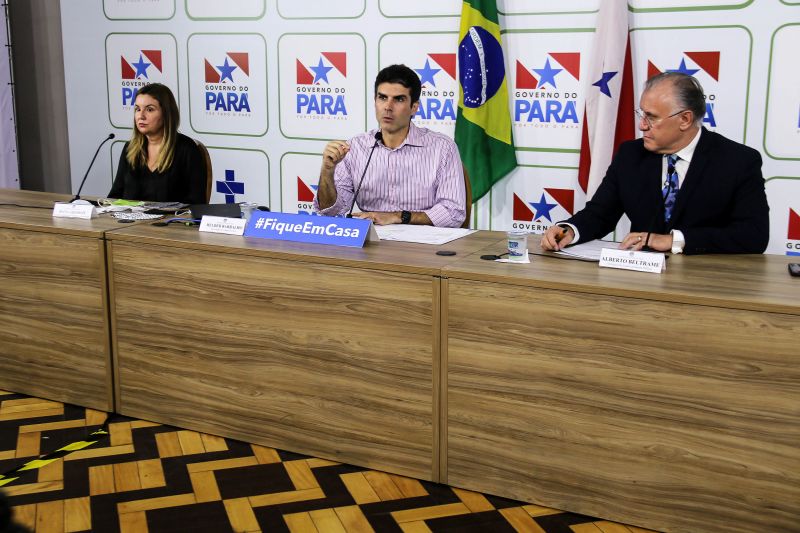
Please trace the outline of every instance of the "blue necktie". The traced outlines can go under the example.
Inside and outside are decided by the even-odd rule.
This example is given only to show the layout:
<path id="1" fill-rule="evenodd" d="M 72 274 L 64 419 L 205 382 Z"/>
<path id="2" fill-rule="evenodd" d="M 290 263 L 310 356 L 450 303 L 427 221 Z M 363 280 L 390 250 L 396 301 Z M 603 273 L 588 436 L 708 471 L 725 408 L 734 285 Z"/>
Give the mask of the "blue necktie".
<path id="1" fill-rule="evenodd" d="M 678 179 L 678 175 L 675 168 L 675 164 L 679 157 L 675 154 L 667 155 L 667 176 L 666 183 L 662 190 L 662 197 L 664 201 L 664 210 L 665 222 L 669 223 L 677 194 L 679 186 Z"/>

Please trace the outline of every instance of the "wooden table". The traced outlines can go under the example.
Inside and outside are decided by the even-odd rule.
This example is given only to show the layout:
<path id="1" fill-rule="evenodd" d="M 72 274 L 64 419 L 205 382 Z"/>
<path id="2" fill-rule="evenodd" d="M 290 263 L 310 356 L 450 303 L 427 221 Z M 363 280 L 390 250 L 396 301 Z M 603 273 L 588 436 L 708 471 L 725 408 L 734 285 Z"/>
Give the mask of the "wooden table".
<path id="1" fill-rule="evenodd" d="M 356 249 L 205 234 L 188 227 L 121 226 L 112 220 L 52 219 L 50 209 L 0 207 L 0 388 L 101 409 L 112 409 L 110 358 L 113 352 L 116 407 L 123 414 L 523 500 L 666 531 L 792 531 L 800 521 L 800 311 L 798 282 L 786 273 L 787 256 L 672 256 L 663 275 L 597 268 L 596 264 L 534 256 L 529 266 L 480 261 L 479 255 L 503 251 L 504 234 L 482 232 L 442 247 L 459 252 L 455 257 L 434 256 L 435 247 L 387 242 Z M 2 190 L 0 202 L 47 206 L 64 196 Z"/>
<path id="2" fill-rule="evenodd" d="M 664 531 L 797 531 L 800 517 L 800 280 L 789 278 L 786 265 L 792 258 L 776 256 L 672 256 L 663 275 L 600 268 L 595 264 L 534 255 L 530 265 L 500 264 L 478 260 L 478 253 L 444 268 L 442 307 L 446 310 L 443 350 L 441 482 Z M 502 246 L 490 246 L 483 253 L 502 252 Z"/>
<path id="3" fill-rule="evenodd" d="M 361 249 L 272 241 L 198 232 L 196 228 L 141 225 L 108 234 L 108 254 L 118 411 L 123 414 L 428 480 L 438 478 L 440 321 L 440 268 L 497 240 L 497 234 L 476 234 L 439 248 L 458 251 L 455 257 L 435 256 L 436 247 L 384 241 Z"/>
<path id="4" fill-rule="evenodd" d="M 70 200 L 69 196 L 17 190 L 0 190 L 0 226 L 0 388 L 35 396 L 109 411 L 113 409 L 106 282 L 104 231 L 120 227 L 116 220 L 103 218 L 88 220 L 52 218 L 53 201 Z M 7 204 L 38 207 L 19 207 Z"/>

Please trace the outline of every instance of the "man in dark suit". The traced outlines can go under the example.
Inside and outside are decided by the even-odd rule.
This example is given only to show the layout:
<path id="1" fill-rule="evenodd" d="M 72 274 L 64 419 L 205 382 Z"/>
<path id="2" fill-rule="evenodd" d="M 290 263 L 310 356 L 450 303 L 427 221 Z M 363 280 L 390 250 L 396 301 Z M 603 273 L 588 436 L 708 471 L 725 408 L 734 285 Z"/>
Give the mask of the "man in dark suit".
<path id="1" fill-rule="evenodd" d="M 583 209 L 567 220 L 551 226 L 543 236 L 540 246 L 545 250 L 558 250 L 569 244 L 603 237 L 613 230 L 623 213 L 631 220 L 631 232 L 621 241 L 620 248 L 634 250 L 649 249 L 657 251 L 692 254 L 709 253 L 762 253 L 766 248 L 769 237 L 768 207 L 761 170 L 761 157 L 758 151 L 730 140 L 701 126 L 706 107 L 702 88 L 695 78 L 681 73 L 668 72 L 654 77 L 646 82 L 637 112 L 642 138 L 621 145 L 596 193 Z"/>

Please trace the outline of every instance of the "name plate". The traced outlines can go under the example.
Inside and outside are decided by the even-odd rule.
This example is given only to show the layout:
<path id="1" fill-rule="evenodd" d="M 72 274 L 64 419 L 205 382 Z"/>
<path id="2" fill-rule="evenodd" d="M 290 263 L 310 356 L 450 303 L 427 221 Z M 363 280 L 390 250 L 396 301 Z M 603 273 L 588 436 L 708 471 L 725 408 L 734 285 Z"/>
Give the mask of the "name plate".
<path id="1" fill-rule="evenodd" d="M 88 203 L 55 202 L 52 216 L 60 218 L 69 218 L 90 219 L 96 216 L 96 211 L 94 206 Z"/>
<path id="2" fill-rule="evenodd" d="M 332 217 L 284 213 L 254 211 L 243 234 L 247 237 L 252 237 L 321 244 L 329 244 L 339 246 L 362 247 L 367 240 L 380 240 L 370 220 L 354 218 Z"/>
<path id="3" fill-rule="evenodd" d="M 616 249 L 610 248 L 602 248 L 601 251 L 599 266 L 622 269 L 654 273 L 661 273 L 665 268 L 665 254 L 656 252 L 646 252 Z"/>
<path id="4" fill-rule="evenodd" d="M 239 218 L 233 218 L 204 215 L 201 219 L 199 230 L 203 232 L 218 233 L 232 235 L 243 235 L 247 224 L 247 220 Z"/>

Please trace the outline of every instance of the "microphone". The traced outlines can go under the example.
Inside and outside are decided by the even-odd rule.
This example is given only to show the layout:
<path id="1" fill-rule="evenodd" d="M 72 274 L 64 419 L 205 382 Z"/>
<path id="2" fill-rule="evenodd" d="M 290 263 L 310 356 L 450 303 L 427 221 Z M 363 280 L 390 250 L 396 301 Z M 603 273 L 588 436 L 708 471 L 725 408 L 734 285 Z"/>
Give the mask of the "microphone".
<path id="1" fill-rule="evenodd" d="M 115 133 L 110 133 L 99 145 L 81 182 L 78 190 L 76 194 L 70 202 L 70 204 L 80 199 L 80 194 L 90 171 L 95 161 L 100 149 L 107 141 L 115 138 Z"/>
<path id="2" fill-rule="evenodd" d="M 382 140 L 382 133 L 380 130 L 374 135 L 375 141 L 370 152 L 359 182 L 359 184 L 355 192 L 354 196 L 353 201 L 347 215 L 346 214 L 347 218 L 352 218 L 352 213 L 357 201 L 357 196 L 363 183 L 365 175 L 372 157 L 373 153 L 375 149 Z"/>

